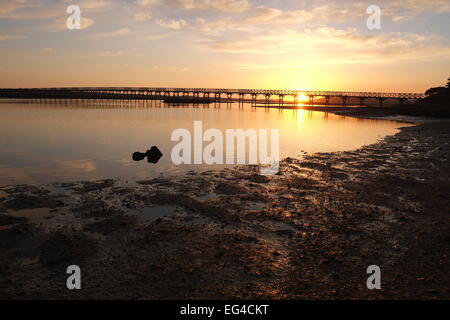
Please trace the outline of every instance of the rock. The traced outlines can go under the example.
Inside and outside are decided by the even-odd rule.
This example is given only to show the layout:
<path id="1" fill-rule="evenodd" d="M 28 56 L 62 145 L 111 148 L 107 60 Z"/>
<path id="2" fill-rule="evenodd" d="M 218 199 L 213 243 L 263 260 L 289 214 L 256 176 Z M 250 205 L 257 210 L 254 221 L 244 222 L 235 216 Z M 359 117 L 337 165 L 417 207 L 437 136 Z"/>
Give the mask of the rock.
<path id="1" fill-rule="evenodd" d="M 146 156 L 146 154 L 139 152 L 135 152 L 134 154 L 133 152 L 132 159 L 135 161 L 139 161 L 143 160 Z"/>
<path id="2" fill-rule="evenodd" d="M 160 160 L 163 155 L 159 149 L 155 146 L 152 146 L 150 150 L 146 150 L 148 151 L 144 154 L 148 157 L 147 158 L 149 163 L 151 163 L 155 164 Z"/>
<path id="3" fill-rule="evenodd" d="M 159 149 L 155 146 L 152 146 L 148 151 L 147 149 L 146 153 L 137 152 L 133 153 L 132 157 L 134 161 L 140 161 L 147 157 L 148 162 L 151 163 L 155 164 L 160 160 L 163 155 Z"/>

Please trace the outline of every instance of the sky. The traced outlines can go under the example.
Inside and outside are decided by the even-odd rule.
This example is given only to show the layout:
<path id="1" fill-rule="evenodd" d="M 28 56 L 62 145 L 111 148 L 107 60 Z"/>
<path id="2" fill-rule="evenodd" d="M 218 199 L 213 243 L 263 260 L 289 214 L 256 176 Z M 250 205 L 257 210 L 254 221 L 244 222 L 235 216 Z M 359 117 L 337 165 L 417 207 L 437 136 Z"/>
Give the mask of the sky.
<path id="1" fill-rule="evenodd" d="M 336 0 L 97 0 L 0 0 L 0 87 L 44 87 L 111 86 L 232 88 L 289 89 L 351 91 L 412 92 L 421 93 L 431 87 L 443 85 L 450 76 L 450 0 L 381 0 L 359 1 Z M 81 10 L 81 30 L 70 30 L 65 23 L 70 15 L 66 11 L 70 5 L 78 5 Z M 369 29 L 367 7 L 374 4 L 381 9 L 381 29 Z"/>

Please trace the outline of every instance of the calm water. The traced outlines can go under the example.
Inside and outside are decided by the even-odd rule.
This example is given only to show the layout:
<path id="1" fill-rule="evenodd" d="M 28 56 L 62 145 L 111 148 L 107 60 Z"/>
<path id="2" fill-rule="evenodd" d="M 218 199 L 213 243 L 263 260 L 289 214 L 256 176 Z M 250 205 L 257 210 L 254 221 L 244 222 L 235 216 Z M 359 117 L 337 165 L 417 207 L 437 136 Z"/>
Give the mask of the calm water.
<path id="1" fill-rule="evenodd" d="M 164 174 L 200 170 L 217 169 L 217 166 L 174 166 L 171 161 L 170 153 L 176 143 L 170 141 L 172 131 L 178 128 L 185 128 L 193 132 L 193 121 L 202 119 L 204 131 L 210 128 L 218 128 L 225 134 L 225 129 L 280 129 L 280 157 L 299 157 L 302 149 L 309 153 L 351 150 L 373 143 L 387 135 L 396 133 L 399 127 L 407 125 L 391 121 L 365 120 L 312 111 L 253 108 L 249 105 L 225 104 L 190 106 L 169 106 L 158 101 L 133 102 L 103 101 L 80 102 L 76 101 L 48 102 L 44 103 L 25 101 L 0 100 L 0 185 L 27 183 L 47 183 L 110 178 L 131 179 L 146 179 Z M 146 161 L 134 162 L 131 157 L 132 152 L 139 151 L 144 152 L 155 144 L 165 154 L 157 164 L 150 164 Z"/>

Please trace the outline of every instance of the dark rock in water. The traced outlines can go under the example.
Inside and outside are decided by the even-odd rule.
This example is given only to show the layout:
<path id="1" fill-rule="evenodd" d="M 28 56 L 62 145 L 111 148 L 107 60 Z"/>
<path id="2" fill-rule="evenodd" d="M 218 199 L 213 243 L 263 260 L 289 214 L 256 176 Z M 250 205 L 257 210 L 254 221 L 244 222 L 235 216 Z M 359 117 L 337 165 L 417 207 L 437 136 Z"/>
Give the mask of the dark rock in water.
<path id="1" fill-rule="evenodd" d="M 151 163 L 155 164 L 160 160 L 163 155 L 159 149 L 155 146 L 152 146 L 148 151 L 147 149 L 146 153 L 137 152 L 133 153 L 132 157 L 134 161 L 140 161 L 147 157 L 149 163 Z"/>
<path id="2" fill-rule="evenodd" d="M 152 146 L 150 150 L 147 151 L 145 155 L 146 155 L 149 163 L 151 163 L 155 164 L 160 160 L 163 155 L 159 149 L 155 146 Z"/>
<path id="3" fill-rule="evenodd" d="M 132 157 L 134 161 L 139 161 L 143 160 L 146 156 L 146 154 L 144 153 L 138 152 L 134 152 L 136 153 L 133 153 Z"/>

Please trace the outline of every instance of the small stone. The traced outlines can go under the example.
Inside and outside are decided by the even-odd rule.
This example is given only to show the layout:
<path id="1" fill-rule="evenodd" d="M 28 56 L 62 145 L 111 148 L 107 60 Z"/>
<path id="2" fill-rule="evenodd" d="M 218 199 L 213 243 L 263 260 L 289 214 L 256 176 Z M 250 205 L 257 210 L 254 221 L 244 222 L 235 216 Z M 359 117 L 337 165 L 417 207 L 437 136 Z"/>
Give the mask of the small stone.
<path id="1" fill-rule="evenodd" d="M 155 164 L 160 160 L 163 155 L 159 149 L 155 146 L 152 146 L 150 150 L 148 150 L 145 154 L 147 157 L 149 163 L 151 163 Z"/>
<path id="2" fill-rule="evenodd" d="M 135 152 L 134 154 L 133 152 L 132 159 L 135 161 L 139 161 L 143 160 L 146 156 L 146 154 L 139 152 Z"/>

